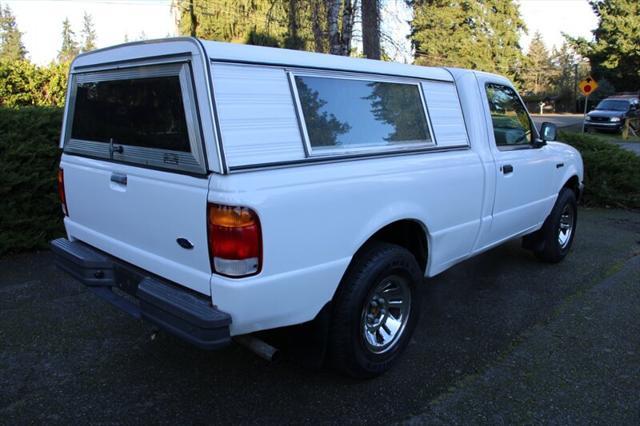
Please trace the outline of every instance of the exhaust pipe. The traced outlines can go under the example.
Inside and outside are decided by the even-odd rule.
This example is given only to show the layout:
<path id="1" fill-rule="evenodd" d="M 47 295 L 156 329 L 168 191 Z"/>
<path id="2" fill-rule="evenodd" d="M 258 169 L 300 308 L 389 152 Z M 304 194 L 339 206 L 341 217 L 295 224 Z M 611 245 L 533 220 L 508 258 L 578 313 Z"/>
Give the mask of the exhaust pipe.
<path id="1" fill-rule="evenodd" d="M 262 340 L 250 335 L 233 336 L 233 340 L 237 343 L 243 346 L 253 352 L 260 357 L 268 361 L 274 361 L 278 358 L 279 354 L 278 349 L 274 347 Z"/>

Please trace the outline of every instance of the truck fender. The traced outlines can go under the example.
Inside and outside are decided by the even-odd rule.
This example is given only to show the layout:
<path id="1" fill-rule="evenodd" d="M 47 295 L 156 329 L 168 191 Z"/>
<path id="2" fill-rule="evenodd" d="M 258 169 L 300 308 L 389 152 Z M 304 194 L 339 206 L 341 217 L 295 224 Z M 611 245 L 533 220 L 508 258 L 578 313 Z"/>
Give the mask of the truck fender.
<path id="1" fill-rule="evenodd" d="M 433 248 L 432 241 L 429 230 L 429 225 L 424 218 L 425 214 L 424 210 L 418 206 L 410 203 L 398 203 L 391 205 L 385 206 L 373 215 L 368 221 L 364 223 L 351 249 L 352 257 L 352 261 L 354 255 L 381 230 L 388 226 L 398 222 L 405 221 L 414 222 L 422 228 L 426 242 L 426 253 L 430 252 Z M 427 255 L 424 272 L 429 271 L 430 256 Z"/>

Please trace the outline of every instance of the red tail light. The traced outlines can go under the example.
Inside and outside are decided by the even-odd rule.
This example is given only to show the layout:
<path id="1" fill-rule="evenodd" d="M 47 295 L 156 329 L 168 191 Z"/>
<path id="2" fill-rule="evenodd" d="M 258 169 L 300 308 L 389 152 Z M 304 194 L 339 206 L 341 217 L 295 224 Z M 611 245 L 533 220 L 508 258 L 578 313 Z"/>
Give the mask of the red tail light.
<path id="1" fill-rule="evenodd" d="M 66 216 L 68 216 L 68 211 L 66 202 L 66 198 L 64 184 L 64 173 L 63 169 L 59 169 L 57 176 L 57 187 L 63 213 Z"/>
<path id="2" fill-rule="evenodd" d="M 237 207 L 214 204 L 209 204 L 207 213 L 208 221 L 208 240 L 211 265 L 214 272 L 231 277 L 239 277 L 253 275 L 260 272 L 262 264 L 262 242 L 260 222 L 256 213 L 251 209 L 244 207 Z"/>

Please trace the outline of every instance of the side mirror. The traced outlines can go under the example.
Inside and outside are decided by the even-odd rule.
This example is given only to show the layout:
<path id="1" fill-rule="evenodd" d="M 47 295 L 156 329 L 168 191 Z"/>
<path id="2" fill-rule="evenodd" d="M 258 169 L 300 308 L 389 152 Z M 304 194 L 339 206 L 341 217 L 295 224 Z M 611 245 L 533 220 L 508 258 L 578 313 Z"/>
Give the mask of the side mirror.
<path id="1" fill-rule="evenodd" d="M 555 124 L 548 122 L 543 122 L 540 131 L 541 139 L 546 142 L 549 141 L 555 141 L 557 136 L 557 128 Z"/>

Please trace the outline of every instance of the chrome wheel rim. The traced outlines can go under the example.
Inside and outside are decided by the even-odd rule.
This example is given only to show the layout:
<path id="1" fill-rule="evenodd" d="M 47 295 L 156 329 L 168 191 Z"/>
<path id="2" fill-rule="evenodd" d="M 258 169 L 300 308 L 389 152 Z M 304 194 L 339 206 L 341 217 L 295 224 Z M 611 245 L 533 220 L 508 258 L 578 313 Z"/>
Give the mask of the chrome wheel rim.
<path id="1" fill-rule="evenodd" d="M 560 217 L 560 221 L 558 231 L 558 240 L 561 250 L 567 247 L 571 239 L 572 234 L 574 225 L 574 212 L 572 207 L 570 204 L 566 204 L 562 212 Z"/>
<path id="2" fill-rule="evenodd" d="M 411 306 L 411 292 L 407 280 L 399 276 L 394 275 L 386 278 L 379 282 L 370 292 L 365 300 L 362 312 L 361 321 L 362 338 L 367 349 L 376 354 L 387 352 L 395 346 L 403 333 L 409 318 Z"/>

